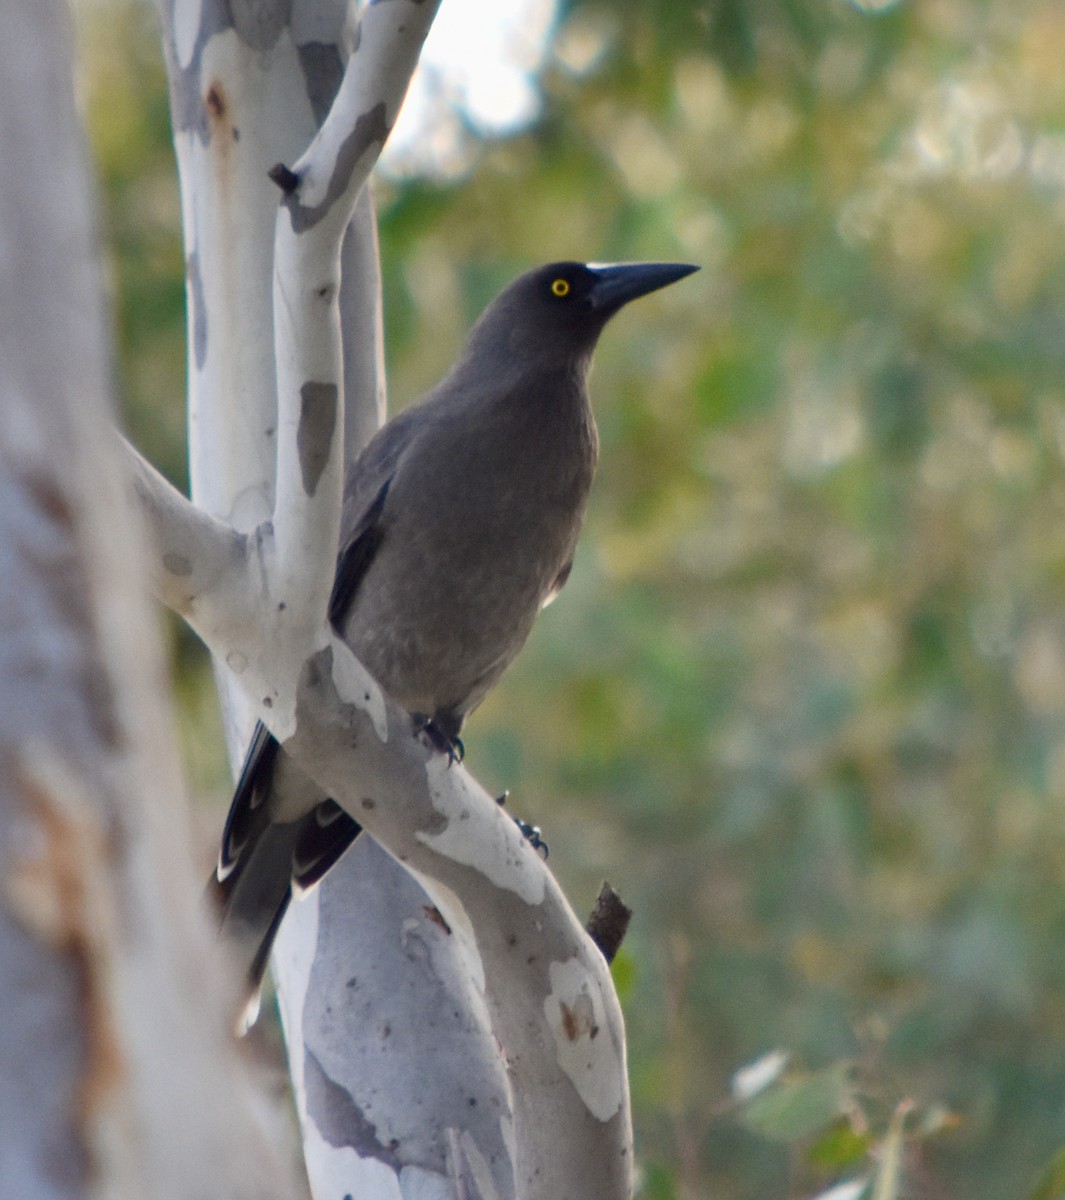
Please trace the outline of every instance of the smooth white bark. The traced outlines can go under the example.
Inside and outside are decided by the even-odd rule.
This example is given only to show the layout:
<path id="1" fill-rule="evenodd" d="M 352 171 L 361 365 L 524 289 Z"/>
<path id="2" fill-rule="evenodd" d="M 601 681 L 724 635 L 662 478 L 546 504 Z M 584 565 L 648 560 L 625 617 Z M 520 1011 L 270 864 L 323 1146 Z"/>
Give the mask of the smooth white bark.
<path id="1" fill-rule="evenodd" d="M 150 590 L 170 608 L 197 628 L 197 599 L 203 595 L 214 597 L 233 579 L 241 579 L 245 573 L 243 565 L 247 557 L 247 538 L 203 510 L 192 505 L 128 443 L 122 443 L 140 508 L 152 536 L 153 552 L 147 558 Z"/>
<path id="2" fill-rule="evenodd" d="M 47 1199 L 90 1195 L 120 1198 L 280 1197 L 294 1195 L 297 1184 L 274 1147 L 284 1143 L 280 1128 L 263 1129 L 261 1106 L 225 1034 L 229 997 L 211 970 L 211 939 L 199 913 L 175 751 L 164 701 L 164 668 L 156 631 L 143 600 L 139 532 L 131 519 L 119 455 L 111 435 L 110 360 L 91 212 L 87 157 L 75 114 L 66 8 L 53 0 L 8 4 L 0 54 L 0 138 L 7 168 L 0 184 L 0 268 L 9 285 L 0 294 L 0 820 L 0 1195 Z"/>

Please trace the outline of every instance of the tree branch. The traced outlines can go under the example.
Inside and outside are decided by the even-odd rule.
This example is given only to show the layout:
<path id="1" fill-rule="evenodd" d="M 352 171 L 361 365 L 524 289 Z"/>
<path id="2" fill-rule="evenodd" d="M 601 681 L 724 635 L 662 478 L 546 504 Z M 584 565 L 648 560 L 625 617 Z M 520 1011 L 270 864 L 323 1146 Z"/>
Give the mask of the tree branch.
<path id="1" fill-rule="evenodd" d="M 230 581 L 247 570 L 247 538 L 194 505 L 176 489 L 129 443 L 123 439 L 121 443 L 131 469 L 133 487 L 139 508 L 147 523 L 154 550 L 148 557 L 149 586 L 154 596 L 198 629 L 197 602 L 202 595 L 210 598 L 210 613 L 215 616 L 220 608 L 218 597 L 227 592 Z"/>
<path id="2" fill-rule="evenodd" d="M 632 917 L 632 910 L 624 903 L 619 895 L 608 882 L 604 882 L 597 897 L 593 910 L 586 925 L 586 931 L 603 955 L 607 963 L 612 963 L 621 945 Z"/>
<path id="3" fill-rule="evenodd" d="M 545 864 L 498 805 L 466 772 L 413 736 L 410 718 L 382 695 L 383 710 L 371 714 L 350 701 L 361 669 L 341 642 L 309 661 L 302 677 L 295 735 L 285 745 L 286 751 L 418 878 L 440 910 L 485 1001 L 494 1034 L 506 1052 L 513 1098 L 520 1196 L 549 1198 L 568 1194 L 574 1179 L 582 1179 L 582 1197 L 626 1197 L 630 1184 L 628 1105 L 622 1020 L 605 960 L 586 935 Z M 595 1179 L 586 1175 L 590 1160 L 598 1164 Z"/>
<path id="4" fill-rule="evenodd" d="M 284 186 L 274 246 L 274 328 L 278 405 L 278 458 L 273 521 L 273 554 L 268 560 L 267 592 L 277 600 L 265 610 L 276 617 L 279 629 L 264 631 L 269 645 L 283 645 L 292 665 L 321 647 L 338 543 L 344 466 L 343 356 L 339 306 L 341 246 L 359 195 L 385 143 L 440 0 L 391 0 L 365 7 L 341 86 L 322 126 Z M 289 732 L 290 696 L 279 688 L 273 698 L 273 720 Z"/>

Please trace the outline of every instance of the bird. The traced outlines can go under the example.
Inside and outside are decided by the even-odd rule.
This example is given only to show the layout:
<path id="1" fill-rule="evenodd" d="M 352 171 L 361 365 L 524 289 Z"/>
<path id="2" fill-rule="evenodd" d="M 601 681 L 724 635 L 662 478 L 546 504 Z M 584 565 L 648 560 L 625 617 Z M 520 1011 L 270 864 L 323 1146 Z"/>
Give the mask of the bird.
<path id="1" fill-rule="evenodd" d="M 656 262 L 598 264 L 563 260 L 521 274 L 492 301 L 473 325 L 454 364 L 435 388 L 382 426 L 355 461 L 344 489 L 340 546 L 327 619 L 372 676 L 440 750 L 459 758 L 463 723 L 518 655 L 541 609 L 553 600 L 568 578 L 598 458 L 598 437 L 586 383 L 593 353 L 605 323 L 630 301 L 678 281 L 699 269 L 690 263 Z M 256 999 L 275 936 L 291 899 L 317 885 L 361 831 L 357 822 L 295 765 L 260 721 L 251 737 L 223 831 L 216 869 L 209 884 L 225 935 L 244 949 L 247 985 Z"/>

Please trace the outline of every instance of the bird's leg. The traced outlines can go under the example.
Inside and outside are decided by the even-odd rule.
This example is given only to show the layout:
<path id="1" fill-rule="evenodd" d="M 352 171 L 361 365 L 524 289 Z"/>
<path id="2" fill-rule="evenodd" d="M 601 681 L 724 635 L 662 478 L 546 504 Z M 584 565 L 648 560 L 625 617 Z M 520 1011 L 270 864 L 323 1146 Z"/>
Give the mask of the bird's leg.
<path id="1" fill-rule="evenodd" d="M 543 837 L 540 827 L 531 824 L 511 814 L 513 820 L 532 848 L 541 854 L 545 861 L 549 856 L 549 845 Z M 509 790 L 497 797 L 497 802 L 501 807 L 505 806 L 509 796 Z"/>
<path id="2" fill-rule="evenodd" d="M 531 824 L 518 817 L 512 817 L 515 823 L 532 848 L 543 856 L 544 861 L 549 857 L 549 845 L 543 837 L 540 827 Z"/>
<path id="3" fill-rule="evenodd" d="M 439 752 L 448 754 L 449 764 L 462 761 L 465 753 L 463 742 L 457 735 L 451 736 L 431 717 L 423 713 L 412 713 L 411 717 L 416 735 L 425 734 L 431 746 Z"/>

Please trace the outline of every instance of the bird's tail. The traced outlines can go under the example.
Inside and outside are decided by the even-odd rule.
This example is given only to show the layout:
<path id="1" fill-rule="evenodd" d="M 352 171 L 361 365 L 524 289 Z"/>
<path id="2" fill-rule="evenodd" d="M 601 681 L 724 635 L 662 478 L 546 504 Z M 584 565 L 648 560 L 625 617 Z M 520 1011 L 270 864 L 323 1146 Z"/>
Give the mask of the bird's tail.
<path id="1" fill-rule="evenodd" d="M 243 1026 L 247 1028 L 257 1017 L 259 994 L 273 943 L 291 899 L 313 887 L 341 856 L 362 828 L 290 763 L 274 738 L 259 724 L 252 739 L 226 822 L 217 867 L 208 883 L 208 895 L 219 917 L 222 935 L 239 956 L 249 995 Z"/>
<path id="2" fill-rule="evenodd" d="M 230 948 L 227 952 L 239 955 L 239 966 L 251 997 L 257 1000 L 274 940 L 292 896 L 291 865 L 297 827 L 292 823 L 277 824 L 265 823 L 255 833 L 230 871 L 220 878 L 222 868 L 217 868 L 208 881 L 207 891 L 214 910 L 219 917 L 221 933 Z"/>

